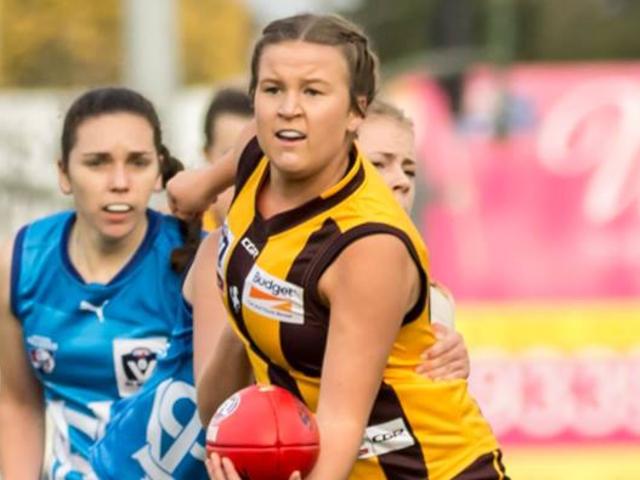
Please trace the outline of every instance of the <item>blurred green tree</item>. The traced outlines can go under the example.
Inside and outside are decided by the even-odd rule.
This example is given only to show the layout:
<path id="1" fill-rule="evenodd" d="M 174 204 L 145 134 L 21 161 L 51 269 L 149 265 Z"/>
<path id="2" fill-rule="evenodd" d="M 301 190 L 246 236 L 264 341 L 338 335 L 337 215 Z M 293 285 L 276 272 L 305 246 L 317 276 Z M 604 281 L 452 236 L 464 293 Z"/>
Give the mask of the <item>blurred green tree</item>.
<path id="1" fill-rule="evenodd" d="M 356 9 L 346 13 L 350 18 L 362 25 L 372 38 L 383 64 L 390 69 L 423 67 L 430 61 L 429 67 L 439 74 L 446 73 L 467 61 L 496 59 L 496 53 L 503 57 L 505 52 L 496 52 L 501 38 L 510 38 L 513 43 L 507 50 L 512 60 L 579 60 L 640 59 L 640 43 L 637 39 L 637 27 L 640 23 L 640 0 L 404 0 L 398 3 L 385 0 L 363 0 Z M 511 18 L 513 25 L 506 32 L 505 18 Z M 458 52 L 442 47 L 457 47 Z M 505 32 L 494 31 L 501 27 Z"/>
<path id="2" fill-rule="evenodd" d="M 96 84 L 113 82 L 119 75 L 120 43 L 119 0 L 103 0 L 96 2 L 88 2 L 81 0 L 1 0 L 0 35 L 0 54 L 3 84 L 10 86 L 37 87 L 53 85 L 58 86 L 68 86 L 78 84 Z"/>
<path id="3" fill-rule="evenodd" d="M 637 32 L 640 21 L 640 2 L 635 0 L 542 0 L 519 0 L 521 32 L 518 37 L 517 57 L 528 60 L 590 60 L 613 59 L 640 59 L 640 43 Z"/>
<path id="4" fill-rule="evenodd" d="M 183 78 L 187 84 L 212 82 L 247 73 L 249 64 L 248 55 L 253 33 L 252 21 L 242 1 L 216 0 L 181 0 L 181 34 L 182 56 L 184 64 Z"/>
<path id="5" fill-rule="evenodd" d="M 91 2 L 84 0 L 0 0 L 0 86 L 23 87 L 62 87 L 118 83 L 121 79 L 123 55 L 122 28 L 122 0 L 103 0 Z M 214 82 L 228 77 L 245 73 L 247 66 L 247 53 L 252 31 L 251 21 L 243 2 L 235 0 L 177 0 L 179 4 L 180 37 L 183 65 L 182 78 L 186 84 Z"/>

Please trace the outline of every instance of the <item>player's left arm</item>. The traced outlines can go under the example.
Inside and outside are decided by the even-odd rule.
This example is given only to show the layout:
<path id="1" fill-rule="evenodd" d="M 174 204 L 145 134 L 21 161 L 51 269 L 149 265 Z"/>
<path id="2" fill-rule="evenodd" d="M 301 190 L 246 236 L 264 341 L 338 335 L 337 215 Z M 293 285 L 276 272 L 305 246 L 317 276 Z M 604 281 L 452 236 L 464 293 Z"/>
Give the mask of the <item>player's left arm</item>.
<path id="1" fill-rule="evenodd" d="M 219 336 L 226 321 L 226 314 L 220 295 L 215 286 L 215 263 L 217 256 L 217 246 L 221 230 L 215 229 L 202 240 L 192 264 L 185 278 L 182 290 L 183 297 L 193 306 L 193 322 L 194 378 L 198 378 L 202 369 L 211 353 L 211 346 Z"/>
<path id="2" fill-rule="evenodd" d="M 29 361 L 28 355 L 24 347 L 22 323 L 14 315 L 10 306 L 11 290 L 11 273 L 13 246 L 12 241 L 0 246 L 0 476 L 6 479 L 39 478 L 43 464 L 45 431 L 44 400 L 42 388 Z"/>
<path id="3" fill-rule="evenodd" d="M 199 248 L 192 266 L 185 280 L 183 292 L 186 298 L 192 302 L 194 318 L 194 376 L 196 384 L 198 410 L 202 423 L 206 426 L 219 404 L 232 393 L 250 384 L 252 379 L 250 366 L 243 344 L 231 329 L 227 319 L 227 314 L 216 281 L 215 267 L 217 260 L 219 231 L 215 231 L 205 238 Z"/>
<path id="4" fill-rule="evenodd" d="M 363 237 L 347 247 L 321 277 L 318 291 L 331 308 L 327 346 L 324 359 L 317 416 L 321 440 L 319 460 L 308 479 L 347 479 L 355 461 L 374 400 L 380 387 L 384 368 L 403 318 L 419 298 L 420 282 L 417 268 L 401 240 L 387 233 Z M 369 261 L 374 256 L 377 262 Z"/>

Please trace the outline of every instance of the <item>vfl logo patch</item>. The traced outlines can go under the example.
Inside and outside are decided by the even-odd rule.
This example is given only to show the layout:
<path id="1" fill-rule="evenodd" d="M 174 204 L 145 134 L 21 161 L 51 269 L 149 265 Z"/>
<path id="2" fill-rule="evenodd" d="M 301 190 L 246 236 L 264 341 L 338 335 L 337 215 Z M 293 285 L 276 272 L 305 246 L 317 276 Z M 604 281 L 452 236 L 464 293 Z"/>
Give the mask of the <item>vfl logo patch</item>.
<path id="1" fill-rule="evenodd" d="M 139 339 L 116 339 L 113 341 L 114 357 L 114 364 L 119 394 L 123 397 L 130 396 L 136 392 L 152 374 L 155 369 L 158 357 L 162 355 L 166 351 L 167 345 L 167 340 L 163 337 Z"/>
<path id="2" fill-rule="evenodd" d="M 254 265 L 246 279 L 243 291 L 242 301 L 245 307 L 262 316 L 278 321 L 300 325 L 304 324 L 304 288 L 271 275 L 256 265 Z"/>
<path id="3" fill-rule="evenodd" d="M 406 448 L 415 444 L 415 440 L 409 432 L 402 418 L 398 418 L 387 422 L 367 427 L 365 433 L 359 452 L 358 459 L 364 459 L 381 455 Z"/>
<path id="4" fill-rule="evenodd" d="M 44 374 L 48 374 L 52 373 L 55 367 L 55 353 L 59 346 L 49 338 L 37 335 L 34 335 L 27 338 L 27 342 L 29 345 L 28 351 L 29 359 L 34 369 Z"/>

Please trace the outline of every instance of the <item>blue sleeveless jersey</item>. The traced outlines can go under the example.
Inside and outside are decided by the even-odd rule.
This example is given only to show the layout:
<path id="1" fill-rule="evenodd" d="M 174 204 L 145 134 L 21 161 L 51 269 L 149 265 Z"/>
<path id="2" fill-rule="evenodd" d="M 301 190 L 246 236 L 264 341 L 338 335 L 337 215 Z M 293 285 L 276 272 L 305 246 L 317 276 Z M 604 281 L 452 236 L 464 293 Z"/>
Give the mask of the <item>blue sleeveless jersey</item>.
<path id="1" fill-rule="evenodd" d="M 109 420 L 113 403 L 137 392 L 155 369 L 157 357 L 166 351 L 168 338 L 176 324 L 180 298 L 180 276 L 170 269 L 170 252 L 182 243 L 178 222 L 174 219 L 150 210 L 147 214 L 149 222 L 144 240 L 130 261 L 108 284 L 85 283 L 71 263 L 67 251 L 68 238 L 75 218 L 74 212 L 65 212 L 35 222 L 21 229 L 15 240 L 12 271 L 11 304 L 13 313 L 22 325 L 25 348 L 37 376 L 42 383 L 46 402 L 53 424 L 53 460 L 50 473 L 52 479 L 96 478 L 88 460 L 90 446 L 101 437 Z"/>
<path id="2" fill-rule="evenodd" d="M 90 461 L 99 479 L 137 480 L 141 479 L 160 480 L 183 479 L 196 480 L 208 478 L 204 464 L 205 452 L 205 436 L 197 411 L 193 373 L 192 320 L 191 307 L 183 301 L 180 325 L 172 337 L 167 355 L 159 359 L 156 371 L 151 378 L 137 394 L 114 404 L 112 411 L 112 419 L 102 439 L 93 446 Z"/>

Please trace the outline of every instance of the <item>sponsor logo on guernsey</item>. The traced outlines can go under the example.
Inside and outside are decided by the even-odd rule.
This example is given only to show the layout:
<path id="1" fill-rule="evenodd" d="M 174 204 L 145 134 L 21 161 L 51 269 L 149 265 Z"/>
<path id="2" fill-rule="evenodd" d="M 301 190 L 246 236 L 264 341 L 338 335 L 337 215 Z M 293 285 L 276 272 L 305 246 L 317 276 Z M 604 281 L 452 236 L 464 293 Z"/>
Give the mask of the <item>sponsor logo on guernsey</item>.
<path id="1" fill-rule="evenodd" d="M 206 454 L 204 446 L 197 441 L 202 428 L 195 403 L 196 391 L 192 384 L 170 378 L 165 380 L 156 388 L 151 412 L 149 416 L 146 431 L 146 444 L 132 455 L 146 474 L 145 479 L 154 480 L 171 480 L 177 477 L 176 471 L 184 461 L 191 462 L 190 458 L 194 459 L 199 462 L 204 461 Z"/>
<path id="2" fill-rule="evenodd" d="M 259 251 L 257 247 L 255 245 L 248 237 L 244 237 L 241 241 L 241 244 L 246 251 L 250 255 L 255 259 L 259 255 Z"/>
<path id="3" fill-rule="evenodd" d="M 50 476 L 45 477 L 53 480 L 70 478 L 66 475 L 69 474 L 73 478 L 81 478 L 85 480 L 97 480 L 89 462 L 85 457 L 76 452 L 75 443 L 70 439 L 81 435 L 87 437 L 91 442 L 95 442 L 104 435 L 105 429 L 110 417 L 112 401 L 99 401 L 86 403 L 83 407 L 83 411 L 78 410 L 61 400 L 47 400 L 47 413 L 50 418 L 53 430 L 52 441 L 52 449 L 53 465 Z"/>
<path id="4" fill-rule="evenodd" d="M 52 373 L 55 367 L 55 353 L 58 348 L 58 344 L 52 341 L 50 338 L 37 335 L 32 335 L 27 338 L 29 359 L 34 369 L 44 374 L 48 374 Z"/>
<path id="5" fill-rule="evenodd" d="M 163 355 L 167 348 L 167 339 L 163 337 L 152 337 L 154 338 L 132 339 L 114 339 L 113 344 L 114 364 L 119 394 L 123 397 L 129 396 L 135 393 L 151 375 L 155 369 L 158 357 Z"/>
<path id="6" fill-rule="evenodd" d="M 364 437 L 359 452 L 358 458 L 363 459 L 381 455 L 406 448 L 415 444 L 415 440 L 409 432 L 403 419 L 398 418 L 387 422 L 370 426 L 366 428 Z"/>
<path id="7" fill-rule="evenodd" d="M 90 302 L 86 300 L 82 300 L 79 305 L 79 310 L 93 312 L 96 316 L 99 322 L 99 323 L 103 323 L 105 318 L 104 313 L 104 309 L 109 301 L 105 300 L 101 305 L 95 305 Z"/>
<path id="8" fill-rule="evenodd" d="M 243 291 L 243 303 L 245 307 L 262 316 L 278 321 L 300 325 L 304 324 L 304 290 L 299 286 L 276 277 L 268 273 L 255 264 L 246 279 Z"/>

